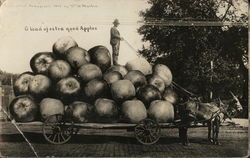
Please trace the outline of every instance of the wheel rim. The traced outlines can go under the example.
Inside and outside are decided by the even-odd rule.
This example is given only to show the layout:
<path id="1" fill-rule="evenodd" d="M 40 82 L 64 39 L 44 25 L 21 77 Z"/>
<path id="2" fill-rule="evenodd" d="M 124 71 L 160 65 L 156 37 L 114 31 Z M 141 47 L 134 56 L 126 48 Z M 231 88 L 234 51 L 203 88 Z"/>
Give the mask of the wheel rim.
<path id="1" fill-rule="evenodd" d="M 67 142 L 71 139 L 72 131 L 73 127 L 72 129 L 73 124 L 67 125 L 66 124 L 63 118 L 63 115 L 59 114 L 55 114 L 57 115 L 52 115 L 48 117 L 45 121 L 43 125 L 43 134 L 45 138 L 49 143 L 56 144 L 63 144 Z"/>
<path id="2" fill-rule="evenodd" d="M 155 121 L 150 119 L 146 119 L 141 121 L 135 126 L 135 128 L 134 132 L 137 140 L 141 143 L 146 145 L 150 145 L 155 143 L 159 140 L 160 136 L 160 128 L 159 124 Z"/>

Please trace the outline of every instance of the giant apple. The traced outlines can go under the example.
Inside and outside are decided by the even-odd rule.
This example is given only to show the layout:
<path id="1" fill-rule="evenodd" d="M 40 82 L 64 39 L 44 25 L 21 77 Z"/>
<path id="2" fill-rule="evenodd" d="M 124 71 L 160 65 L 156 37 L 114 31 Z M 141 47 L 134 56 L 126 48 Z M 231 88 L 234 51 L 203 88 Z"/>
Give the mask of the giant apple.
<path id="1" fill-rule="evenodd" d="M 78 46 L 78 45 L 74 39 L 72 37 L 68 36 L 65 36 L 61 37 L 58 39 L 57 40 L 53 45 L 52 49 L 56 56 L 64 59 L 66 55 L 66 52 L 69 48 Z"/>
<path id="2" fill-rule="evenodd" d="M 125 119 L 127 119 L 129 122 L 134 123 L 138 123 L 142 120 L 147 118 L 147 111 L 143 103 L 139 100 L 129 100 L 125 101 L 122 105 L 122 113 Z"/>
<path id="3" fill-rule="evenodd" d="M 135 96 L 136 92 L 135 93 L 135 88 L 132 82 L 128 80 L 119 80 L 117 81 L 113 83 L 112 82 L 111 88 L 111 92 L 113 99 L 119 102 L 123 102 L 123 101 L 131 99 Z"/>
<path id="4" fill-rule="evenodd" d="M 13 99 L 9 106 L 10 113 L 11 115 L 16 121 L 21 122 L 26 122 L 35 121 L 38 115 L 38 106 L 32 97 L 28 95 L 22 95 Z"/>
<path id="5" fill-rule="evenodd" d="M 54 55 L 50 52 L 40 52 L 36 54 L 31 58 L 30 62 L 30 66 L 32 70 L 34 73 L 45 74 L 47 75 L 48 74 L 48 70 L 51 63 L 55 60 Z"/>
<path id="6" fill-rule="evenodd" d="M 75 122 L 79 123 L 88 122 L 91 117 L 93 117 L 93 111 L 94 107 L 90 104 L 85 102 L 79 101 L 75 101 L 69 105 L 65 112 L 66 114 L 67 112 L 68 117 Z"/>
<path id="7" fill-rule="evenodd" d="M 70 64 L 72 68 L 77 69 L 81 67 L 83 65 L 90 62 L 90 57 L 88 51 L 80 47 L 73 47 L 69 49 L 68 49 L 66 53 L 66 59 Z"/>
<path id="8" fill-rule="evenodd" d="M 140 88 L 139 89 L 137 93 L 137 98 L 141 100 L 145 105 L 148 109 L 148 107 L 152 101 L 161 99 L 161 94 L 159 90 L 154 86 L 150 85 L 146 85 Z"/>
<path id="9" fill-rule="evenodd" d="M 67 62 L 63 60 L 55 60 L 54 63 L 53 61 L 49 67 L 49 75 L 53 81 L 54 80 L 57 81 L 63 78 L 68 77 L 71 73 L 71 68 L 68 62 Z"/>
<path id="10" fill-rule="evenodd" d="M 24 94 L 28 94 L 29 92 L 29 84 L 32 79 L 33 79 L 34 75 L 32 72 L 25 72 L 21 74 L 17 77 L 17 78 L 15 82 L 13 87 L 15 96 L 23 95 Z"/>
<path id="11" fill-rule="evenodd" d="M 103 75 L 103 79 L 109 84 L 111 84 L 117 81 L 122 79 L 123 78 L 121 74 L 117 71 L 109 71 L 111 72 L 107 72 Z"/>
<path id="12" fill-rule="evenodd" d="M 128 71 L 134 70 L 138 70 L 142 72 L 145 75 L 151 74 L 152 72 L 152 67 L 148 61 L 144 58 L 137 58 L 133 60 L 127 62 L 125 66 L 126 67 Z"/>
<path id="13" fill-rule="evenodd" d="M 176 103 L 178 99 L 178 95 L 177 94 L 172 88 L 168 87 L 169 88 L 166 88 L 163 94 L 163 99 L 170 102 L 171 104 L 175 104 Z"/>
<path id="14" fill-rule="evenodd" d="M 150 107 L 148 109 L 148 113 L 150 117 L 154 119 L 158 122 L 172 122 L 174 119 L 174 108 L 172 104 L 170 102 L 161 100 L 156 100 L 152 102 L 151 101 Z"/>
<path id="15" fill-rule="evenodd" d="M 111 58 L 109 50 L 104 46 L 98 45 L 100 46 L 96 46 L 88 50 L 89 53 L 91 58 L 91 62 L 94 64 L 95 64 L 101 68 L 102 72 L 105 72 L 111 65 Z"/>
<path id="16" fill-rule="evenodd" d="M 158 64 L 154 66 L 153 70 L 153 74 L 156 75 L 160 76 L 163 80 L 165 84 L 166 88 L 167 87 L 171 84 L 172 80 L 172 74 L 169 68 L 165 65 L 161 64 Z"/>
<path id="17" fill-rule="evenodd" d="M 68 101 L 73 100 L 77 97 L 78 97 L 79 94 L 81 89 L 80 82 L 74 77 L 68 77 L 61 79 L 58 83 L 57 81 L 56 87 L 56 91 L 58 95 L 61 99 L 61 100 Z"/>
<path id="18" fill-rule="evenodd" d="M 114 119 L 116 119 L 118 115 L 118 109 L 117 104 L 113 100 L 105 98 L 100 98 L 96 100 L 94 106 L 95 104 L 95 111 L 98 117 L 97 116 L 97 121 L 101 122 L 110 121 L 114 121 Z"/>
<path id="19" fill-rule="evenodd" d="M 147 82 L 146 78 L 142 72 L 138 70 L 132 70 L 130 71 L 125 75 L 124 79 L 130 80 L 133 84 L 135 87 L 135 88 L 140 87 L 146 84 L 147 84 Z"/>
<path id="20" fill-rule="evenodd" d="M 62 116 L 64 113 L 64 105 L 60 100 L 52 98 L 44 98 L 40 103 L 40 112 L 42 119 L 46 120 L 49 116 L 57 114 L 61 114 Z"/>
<path id="21" fill-rule="evenodd" d="M 37 75 L 36 74 L 30 82 L 29 85 L 29 90 L 32 95 L 38 97 L 43 97 L 48 95 L 51 89 L 52 84 L 50 79 L 47 76 L 40 74 Z"/>
<path id="22" fill-rule="evenodd" d="M 162 94 L 165 89 L 165 84 L 163 79 L 158 75 L 150 75 L 148 78 L 148 84 L 151 85 L 156 86 L 154 87 L 158 88 L 158 89 Z"/>
<path id="23" fill-rule="evenodd" d="M 99 79 L 94 79 L 90 81 L 85 85 L 84 89 L 84 93 L 89 100 L 92 100 L 100 97 L 104 97 L 108 96 L 109 92 L 108 85 L 106 82 L 106 81 Z"/>
<path id="24" fill-rule="evenodd" d="M 81 66 L 78 71 L 78 74 L 82 80 L 82 81 L 86 83 L 87 82 L 88 82 L 93 79 L 101 79 L 102 77 L 102 72 L 101 70 L 97 65 L 93 64 L 85 64 Z"/>
<path id="25" fill-rule="evenodd" d="M 121 73 L 122 77 L 124 77 L 128 72 L 128 71 L 125 66 L 119 65 L 115 65 L 111 66 L 110 68 L 108 68 L 106 72 L 116 71 L 120 73 Z"/>

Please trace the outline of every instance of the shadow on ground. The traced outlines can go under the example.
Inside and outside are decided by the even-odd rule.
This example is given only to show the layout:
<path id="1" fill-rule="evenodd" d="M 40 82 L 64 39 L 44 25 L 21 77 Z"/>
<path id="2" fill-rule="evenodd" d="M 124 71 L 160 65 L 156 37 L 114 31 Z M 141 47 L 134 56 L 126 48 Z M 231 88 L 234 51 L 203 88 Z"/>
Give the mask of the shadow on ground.
<path id="1" fill-rule="evenodd" d="M 130 144 L 140 144 L 136 139 L 135 137 L 114 136 L 92 135 L 73 135 L 71 139 L 67 144 L 82 144 L 80 143 L 87 144 L 102 144 L 111 143 Z M 48 143 L 42 134 L 25 132 L 25 135 L 31 143 L 43 144 Z M 3 142 L 23 142 L 25 141 L 21 134 L 3 134 L 1 135 L 0 136 L 0 141 Z M 166 144 L 181 143 L 179 138 L 177 137 L 170 137 L 164 136 L 166 137 L 161 137 L 157 143 L 158 144 Z M 191 143 L 202 144 L 209 144 L 207 140 L 203 138 L 191 138 L 190 141 Z"/>

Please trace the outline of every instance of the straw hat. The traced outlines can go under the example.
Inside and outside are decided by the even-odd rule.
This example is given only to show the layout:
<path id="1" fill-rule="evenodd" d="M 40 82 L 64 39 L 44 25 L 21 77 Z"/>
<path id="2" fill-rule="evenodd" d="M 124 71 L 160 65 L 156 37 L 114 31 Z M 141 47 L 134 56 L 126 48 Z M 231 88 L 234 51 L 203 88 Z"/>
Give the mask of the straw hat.
<path id="1" fill-rule="evenodd" d="M 120 24 L 118 19 L 115 19 L 113 23 L 114 24 Z"/>

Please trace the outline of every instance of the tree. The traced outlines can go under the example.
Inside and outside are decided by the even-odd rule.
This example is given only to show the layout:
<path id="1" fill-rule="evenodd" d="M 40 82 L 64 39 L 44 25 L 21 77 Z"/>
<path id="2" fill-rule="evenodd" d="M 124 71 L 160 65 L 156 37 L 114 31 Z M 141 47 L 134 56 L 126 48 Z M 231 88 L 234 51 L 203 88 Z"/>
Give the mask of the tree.
<path id="1" fill-rule="evenodd" d="M 183 87 L 193 92 L 202 96 L 207 101 L 209 101 L 209 93 L 212 89 L 215 97 L 219 97 L 226 98 L 230 97 L 228 91 L 230 90 L 240 96 L 246 96 L 248 75 L 242 59 L 242 56 L 247 54 L 247 27 L 243 26 L 239 27 L 221 26 L 171 26 L 165 25 L 170 22 L 203 21 L 234 21 L 243 22 L 247 20 L 246 15 L 241 15 L 241 17 L 235 16 L 234 13 L 235 8 L 229 8 L 225 15 L 219 11 L 225 2 L 226 1 L 220 2 L 213 0 L 149 0 L 148 2 L 152 6 L 139 14 L 143 17 L 145 24 L 138 29 L 139 34 L 143 36 L 142 40 L 150 43 L 150 47 L 138 51 L 152 63 L 163 63 L 170 67 L 174 77 L 174 81 L 178 83 Z M 214 68 L 211 71 L 211 60 L 214 64 Z"/>
<path id="2" fill-rule="evenodd" d="M 11 85 L 11 79 L 14 83 L 16 79 L 17 79 L 18 75 L 19 74 L 8 73 L 1 70 L 0 71 L 0 80 L 2 85 Z"/>
<path id="3" fill-rule="evenodd" d="M 238 68 L 237 71 L 234 76 L 237 76 L 234 83 L 235 91 L 237 91 L 238 95 L 241 96 L 241 100 L 242 104 L 245 106 L 246 110 L 248 107 L 248 78 L 249 80 L 248 71 L 248 66 L 246 66 L 248 61 L 248 50 L 247 51 L 248 41 L 248 29 L 245 27 L 231 27 L 225 32 L 223 44 L 222 56 L 223 56 L 225 60 L 230 61 Z M 244 112 L 246 113 L 245 115 L 247 116 L 247 110 Z M 246 59 L 247 59 L 247 60 L 243 60 Z"/>

